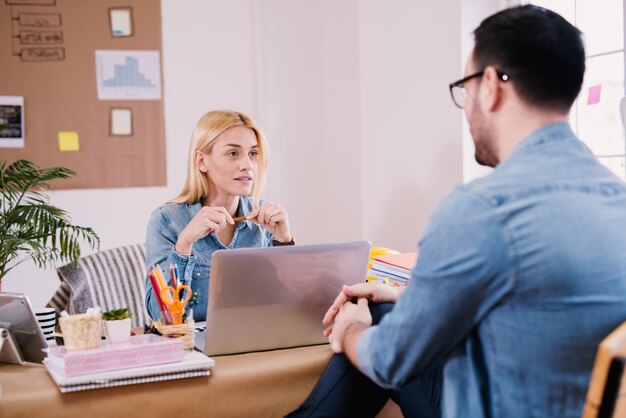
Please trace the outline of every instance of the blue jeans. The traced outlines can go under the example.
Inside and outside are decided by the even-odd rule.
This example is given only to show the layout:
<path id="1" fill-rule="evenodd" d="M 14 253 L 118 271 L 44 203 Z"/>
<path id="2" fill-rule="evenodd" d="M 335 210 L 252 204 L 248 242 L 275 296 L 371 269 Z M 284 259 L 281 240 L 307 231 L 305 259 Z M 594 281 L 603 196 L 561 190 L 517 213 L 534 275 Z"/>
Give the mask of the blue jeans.
<path id="1" fill-rule="evenodd" d="M 287 416 L 291 418 L 310 417 L 374 417 L 383 407 L 390 397 L 400 406 L 404 417 L 436 418 L 441 416 L 440 409 L 440 404 L 442 389 L 442 362 L 437 362 L 427 368 L 425 372 L 398 391 L 387 390 L 378 386 L 354 367 L 344 354 L 335 354 L 331 359 L 322 375 L 310 394 L 301 406 Z M 393 304 L 369 304 L 374 324 L 378 323 L 383 316 L 393 308 Z"/>

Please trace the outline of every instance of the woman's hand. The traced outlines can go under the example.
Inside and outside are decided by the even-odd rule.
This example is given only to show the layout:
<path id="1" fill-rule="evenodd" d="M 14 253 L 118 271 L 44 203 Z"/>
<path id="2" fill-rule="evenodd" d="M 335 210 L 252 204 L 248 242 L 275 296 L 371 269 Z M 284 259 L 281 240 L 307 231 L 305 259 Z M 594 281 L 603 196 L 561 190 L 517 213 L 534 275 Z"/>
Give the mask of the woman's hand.
<path id="1" fill-rule="evenodd" d="M 392 287 L 379 282 L 367 282 L 348 286 L 344 285 L 342 290 L 326 313 L 322 321 L 324 325 L 328 326 L 335 318 L 344 304 L 354 298 L 359 299 L 365 299 L 377 303 L 395 303 L 402 292 L 406 288 L 402 287 Z"/>
<path id="2" fill-rule="evenodd" d="M 232 218 L 224 207 L 215 207 L 203 206 L 187 225 L 180 234 L 176 243 L 175 248 L 178 253 L 182 255 L 191 255 L 191 249 L 194 243 L 203 238 L 209 234 L 216 235 L 228 224 L 235 224 Z"/>
<path id="3" fill-rule="evenodd" d="M 277 203 L 268 203 L 260 207 L 254 209 L 246 215 L 246 219 L 253 220 L 262 226 L 271 233 L 276 241 L 283 242 L 290 242 L 292 239 L 287 212 Z"/>

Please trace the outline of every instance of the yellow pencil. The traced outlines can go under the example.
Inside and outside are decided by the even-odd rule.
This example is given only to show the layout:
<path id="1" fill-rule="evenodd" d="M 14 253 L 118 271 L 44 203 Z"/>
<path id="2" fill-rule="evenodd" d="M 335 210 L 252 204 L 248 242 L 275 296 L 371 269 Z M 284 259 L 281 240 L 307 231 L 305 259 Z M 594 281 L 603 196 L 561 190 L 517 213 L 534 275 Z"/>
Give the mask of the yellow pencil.
<path id="1" fill-rule="evenodd" d="M 159 265 L 157 264 L 153 271 L 158 280 L 161 287 L 161 289 L 163 289 L 168 286 L 167 281 L 165 280 L 163 272 Z"/>

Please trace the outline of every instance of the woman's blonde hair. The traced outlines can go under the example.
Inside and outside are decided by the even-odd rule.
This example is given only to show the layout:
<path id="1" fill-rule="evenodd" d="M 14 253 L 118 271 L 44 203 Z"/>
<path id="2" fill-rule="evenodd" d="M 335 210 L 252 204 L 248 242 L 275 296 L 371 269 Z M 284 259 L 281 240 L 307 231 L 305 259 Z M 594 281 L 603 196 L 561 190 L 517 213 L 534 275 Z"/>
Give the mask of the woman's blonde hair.
<path id="1" fill-rule="evenodd" d="M 231 128 L 240 126 L 250 128 L 256 136 L 258 145 L 258 166 L 252 190 L 255 207 L 258 203 L 264 189 L 269 156 L 266 140 L 262 132 L 253 120 L 243 113 L 226 110 L 208 112 L 199 119 L 193 132 L 189 152 L 187 178 L 183 189 L 178 196 L 170 201 L 170 203 L 185 203 L 190 204 L 205 200 L 209 194 L 209 179 L 207 174 L 202 172 L 196 165 L 195 154 L 197 150 L 207 154 L 211 152 L 214 143 L 222 133 Z"/>

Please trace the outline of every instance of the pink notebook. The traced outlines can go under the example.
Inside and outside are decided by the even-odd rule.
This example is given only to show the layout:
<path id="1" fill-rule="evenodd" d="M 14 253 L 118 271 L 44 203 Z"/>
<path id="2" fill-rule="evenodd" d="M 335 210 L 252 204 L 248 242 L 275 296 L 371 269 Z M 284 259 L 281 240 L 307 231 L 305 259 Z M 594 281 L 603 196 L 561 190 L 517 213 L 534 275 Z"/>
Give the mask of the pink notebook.
<path id="1" fill-rule="evenodd" d="M 417 252 L 411 252 L 413 253 L 393 254 L 383 255 L 374 257 L 375 260 L 379 261 L 394 267 L 406 270 L 412 270 L 416 263 L 417 259 Z"/>
<path id="2" fill-rule="evenodd" d="M 170 338 L 152 334 L 131 336 L 128 342 L 111 344 L 105 341 L 97 348 L 82 350 L 67 350 L 62 346 L 51 347 L 47 349 L 48 355 L 46 362 L 47 366 L 57 372 L 68 377 L 117 370 L 126 369 L 158 364 L 178 362 L 183 359 L 184 352 L 182 339 Z"/>

